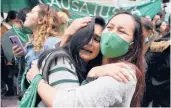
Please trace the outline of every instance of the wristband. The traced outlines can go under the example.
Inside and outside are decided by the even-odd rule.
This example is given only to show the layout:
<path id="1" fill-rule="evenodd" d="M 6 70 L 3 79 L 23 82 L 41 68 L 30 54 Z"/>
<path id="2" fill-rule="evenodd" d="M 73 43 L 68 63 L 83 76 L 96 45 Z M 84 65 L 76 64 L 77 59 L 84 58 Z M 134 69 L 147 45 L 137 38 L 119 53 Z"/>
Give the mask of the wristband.
<path id="1" fill-rule="evenodd" d="M 38 82 L 43 78 L 41 74 L 37 74 L 32 80 L 31 82 Z"/>

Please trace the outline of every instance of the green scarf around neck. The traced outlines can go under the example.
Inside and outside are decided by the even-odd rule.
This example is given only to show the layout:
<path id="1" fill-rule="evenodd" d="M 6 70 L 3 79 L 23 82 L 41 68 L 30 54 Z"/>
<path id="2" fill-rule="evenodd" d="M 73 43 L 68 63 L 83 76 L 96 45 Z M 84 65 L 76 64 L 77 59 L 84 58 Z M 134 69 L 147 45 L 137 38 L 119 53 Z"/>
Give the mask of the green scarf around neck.
<path id="1" fill-rule="evenodd" d="M 17 28 L 16 25 L 13 25 L 12 27 L 14 31 L 18 36 L 20 40 L 24 43 L 26 43 L 29 39 L 29 38 L 28 34 L 32 34 L 32 31 L 27 28 L 23 27 L 21 28 Z"/>

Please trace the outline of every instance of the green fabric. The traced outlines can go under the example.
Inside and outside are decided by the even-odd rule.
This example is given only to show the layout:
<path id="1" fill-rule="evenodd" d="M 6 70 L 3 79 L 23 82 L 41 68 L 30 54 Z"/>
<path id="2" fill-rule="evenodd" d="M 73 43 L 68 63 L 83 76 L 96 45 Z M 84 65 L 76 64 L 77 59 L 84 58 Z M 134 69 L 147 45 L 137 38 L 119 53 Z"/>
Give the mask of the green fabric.
<path id="1" fill-rule="evenodd" d="M 19 107 L 19 108 L 26 107 L 35 107 L 37 94 L 37 88 L 39 83 L 42 78 L 43 77 L 39 74 L 36 76 L 35 77 L 32 81 L 29 87 L 26 91 L 20 102 Z"/>
<path id="2" fill-rule="evenodd" d="M 68 71 L 74 74 L 74 72 L 65 67 L 59 67 L 55 68 L 49 71 L 49 74 L 51 74 L 58 71 L 64 71 L 68 72 Z"/>
<path id="3" fill-rule="evenodd" d="M 103 17 L 107 22 L 110 18 L 112 16 L 116 13 L 118 12 L 119 8 L 112 6 L 102 5 L 94 3 L 88 2 L 86 2 L 82 0 L 25 0 L 28 2 L 26 2 L 22 0 L 2 0 L 2 10 L 7 12 L 8 9 L 8 11 L 11 10 L 20 9 L 24 6 L 25 7 L 33 7 L 37 2 L 42 3 L 48 4 L 54 7 L 58 10 L 61 10 L 63 7 L 71 13 L 70 17 L 72 18 L 70 19 L 74 19 L 87 16 L 95 16 L 95 15 Z M 161 0 L 151 0 L 147 1 L 143 1 L 130 6 L 131 5 L 123 6 L 125 5 L 121 4 L 120 8 L 125 9 L 139 16 L 144 16 L 149 15 L 152 19 L 156 13 L 157 14 L 160 10 L 161 12 Z M 31 3 L 32 5 L 32 6 L 30 5 Z"/>
<path id="4" fill-rule="evenodd" d="M 24 43 L 26 43 L 28 40 L 29 39 L 27 34 L 31 34 L 31 32 L 29 32 L 26 30 L 24 29 L 26 28 L 19 29 L 21 28 L 17 28 L 14 24 L 12 27 L 14 31 L 18 36 L 20 40 Z"/>
<path id="5" fill-rule="evenodd" d="M 26 63 L 25 62 L 25 57 L 23 56 L 21 57 L 16 57 L 15 66 L 16 64 L 18 68 L 19 66 L 18 76 L 17 81 L 18 83 L 17 84 L 18 92 L 19 96 L 22 92 L 21 91 L 21 83 L 23 76 L 25 68 Z"/>
<path id="6" fill-rule="evenodd" d="M 120 37 L 120 36 L 113 32 L 104 32 L 106 33 L 102 33 L 101 40 L 100 44 L 101 52 L 103 55 L 104 56 L 108 58 L 114 58 L 122 56 L 128 52 L 128 47 L 129 49 L 130 44 L 131 43 L 127 42 Z"/>
<path id="7" fill-rule="evenodd" d="M 169 13 L 166 13 L 165 16 L 165 21 L 168 25 L 169 23 Z"/>
<path id="8" fill-rule="evenodd" d="M 2 3 L 1 8 L 1 12 L 7 12 L 11 10 L 19 11 L 21 9 L 26 7 L 30 7 L 26 1 L 24 0 L 1 0 L 1 5 Z"/>
<path id="9" fill-rule="evenodd" d="M 75 1 L 69 0 L 60 0 L 62 1 L 56 0 L 39 0 L 43 3 L 45 3 L 55 7 L 56 9 L 61 10 L 59 9 L 64 8 L 68 10 L 71 14 L 71 18 L 74 19 L 87 16 L 100 16 L 104 18 L 107 22 L 109 19 L 109 18 L 118 12 L 119 8 L 111 6 L 97 4 L 95 3 L 87 2 L 79 0 Z M 139 16 L 145 16 L 147 15 L 151 17 L 151 18 L 160 11 L 161 11 L 161 0 L 150 0 L 152 1 L 145 2 L 141 2 L 138 4 L 130 6 L 120 6 L 121 8 L 129 11 Z"/>
<path id="10" fill-rule="evenodd" d="M 28 73 L 29 67 L 26 67 L 23 75 L 21 81 L 21 91 L 25 91 L 29 86 L 30 85 L 30 81 L 28 79 L 27 81 L 26 75 L 27 71 Z"/>
<path id="11" fill-rule="evenodd" d="M 144 37 L 144 42 L 145 44 L 149 42 L 153 36 L 153 34 L 149 36 L 145 38 Z"/>
<path id="12" fill-rule="evenodd" d="M 81 84 L 82 85 L 86 85 L 88 82 L 85 80 L 83 80 Z"/>
<path id="13" fill-rule="evenodd" d="M 64 30 L 68 27 L 69 21 L 65 24 L 63 24 L 60 28 L 64 33 Z"/>

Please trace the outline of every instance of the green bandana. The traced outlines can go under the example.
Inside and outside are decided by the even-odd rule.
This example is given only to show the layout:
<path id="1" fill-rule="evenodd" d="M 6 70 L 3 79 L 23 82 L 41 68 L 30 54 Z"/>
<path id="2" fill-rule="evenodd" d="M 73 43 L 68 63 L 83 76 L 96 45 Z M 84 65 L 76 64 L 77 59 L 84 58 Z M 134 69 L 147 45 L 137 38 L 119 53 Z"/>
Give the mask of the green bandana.
<path id="1" fill-rule="evenodd" d="M 18 36 L 20 40 L 24 43 L 26 43 L 27 42 L 29 38 L 28 34 L 31 34 L 32 32 L 26 28 L 24 27 L 20 29 L 21 28 L 17 28 L 14 24 L 12 27 L 14 31 Z"/>
<path id="2" fill-rule="evenodd" d="M 144 39 L 144 44 L 148 43 L 152 38 L 153 36 L 153 34 L 145 38 Z"/>

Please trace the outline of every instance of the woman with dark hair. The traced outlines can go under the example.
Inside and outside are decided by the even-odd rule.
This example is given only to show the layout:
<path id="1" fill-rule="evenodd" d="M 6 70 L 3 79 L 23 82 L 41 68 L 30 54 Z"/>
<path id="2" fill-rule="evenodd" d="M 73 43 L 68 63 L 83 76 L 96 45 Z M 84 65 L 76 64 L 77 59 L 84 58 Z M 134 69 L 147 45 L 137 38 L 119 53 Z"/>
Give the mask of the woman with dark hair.
<path id="1" fill-rule="evenodd" d="M 116 63 L 124 62 L 127 66 L 127 70 L 125 70 L 131 77 L 128 83 L 119 82 L 114 79 L 110 77 L 106 76 L 101 77 L 92 81 L 92 78 L 88 77 L 86 79 L 89 83 L 83 86 L 77 87 L 78 88 L 73 87 L 68 89 L 62 89 L 54 88 L 50 86 L 41 79 L 37 81 L 38 85 L 38 89 L 37 90 L 39 94 L 42 99 L 48 106 L 52 106 L 57 107 L 55 106 L 80 107 L 78 106 L 91 107 L 96 106 L 107 107 L 111 106 L 116 107 L 140 107 L 141 98 L 143 94 L 144 84 L 144 78 L 142 58 L 143 58 L 142 49 L 143 41 L 142 33 L 142 29 L 140 19 L 134 16 L 127 12 L 123 12 L 117 14 L 110 20 L 102 34 L 101 42 L 101 51 L 104 56 L 103 60 L 103 64 L 107 64 L 105 65 L 96 67 L 91 69 L 90 73 L 95 70 L 108 71 L 107 67 L 112 65 L 114 65 L 110 63 Z M 35 65 L 31 65 L 33 66 L 27 74 L 27 78 L 31 81 L 41 76 L 38 69 Z M 78 76 L 79 80 L 85 76 L 82 70 L 78 71 Z M 73 36 L 68 44 L 76 38 L 83 41 L 83 37 L 81 38 L 75 37 Z M 78 47 L 76 47 L 77 50 L 75 50 L 71 53 L 77 52 L 79 48 L 81 49 L 82 44 Z M 83 47 L 83 50 L 90 52 L 86 47 Z M 112 69 L 118 68 L 116 64 Z M 83 32 L 79 31 L 80 35 Z M 92 39 L 88 37 L 87 40 Z M 74 58 L 78 56 L 76 54 Z M 75 59 L 78 61 L 80 59 Z"/>
<path id="2" fill-rule="evenodd" d="M 161 11 L 162 12 L 158 12 L 153 18 L 152 23 L 154 27 L 157 22 L 158 21 L 163 20 L 165 13 Z"/>
<path id="3" fill-rule="evenodd" d="M 13 78 L 16 79 L 18 72 L 18 65 L 15 65 L 16 61 L 15 63 L 14 58 L 15 60 L 14 55 L 12 51 L 12 48 L 13 46 L 9 38 L 10 36 L 14 36 L 14 35 L 18 37 L 21 42 L 22 46 L 23 45 L 28 41 L 30 35 L 29 34 L 31 33 L 27 32 L 24 32 L 24 28 L 22 27 L 23 23 L 25 20 L 25 18 L 23 17 L 22 18 L 18 16 L 27 16 L 25 15 L 31 10 L 28 8 L 22 8 L 22 9 L 17 12 L 19 13 L 17 13 L 14 11 L 12 15 L 9 15 L 11 16 L 7 18 L 7 21 L 11 19 L 9 18 L 13 19 L 13 23 L 10 24 L 14 24 L 9 26 L 12 26 L 12 28 L 7 31 L 2 37 L 1 44 L 2 44 L 2 48 L 5 60 L 5 62 L 9 71 L 9 73 L 6 71 L 3 72 L 9 75 L 7 76 L 11 79 L 7 79 L 7 81 L 13 81 Z M 9 84 L 13 84 L 14 82 L 14 86 L 16 86 L 16 81 L 13 82 L 13 83 L 9 82 Z M 14 26 L 15 24 L 15 29 L 14 31 Z M 20 33 L 17 32 L 21 31 L 20 32 Z M 17 15 L 17 18 L 15 18 L 16 17 Z M 16 90 L 18 89 L 13 89 Z M 14 18 L 16 19 L 14 19 L 12 18 Z"/>
<path id="4" fill-rule="evenodd" d="M 2 23 L 1 28 L 1 35 L 2 37 L 5 33 L 6 32 L 13 27 L 12 26 L 12 25 L 18 23 L 17 13 L 18 14 L 16 11 L 12 10 L 8 12 L 7 17 Z M 3 14 L 1 11 L 1 15 L 3 18 Z"/>
<path id="5" fill-rule="evenodd" d="M 169 31 L 166 35 L 152 43 L 146 55 L 146 60 L 148 65 L 148 69 L 146 75 L 146 91 L 143 98 L 142 107 L 148 107 L 151 102 L 152 102 L 152 107 L 170 107 L 170 41 L 171 43 L 170 37 L 170 33 Z"/>
<path id="6" fill-rule="evenodd" d="M 168 31 L 167 30 L 167 26 L 168 26 L 165 21 L 159 20 L 161 21 L 157 21 L 155 25 L 155 30 L 160 33 L 160 38 L 161 38 L 165 35 L 166 35 Z"/>
<path id="7" fill-rule="evenodd" d="M 26 31 L 24 27 L 23 26 L 23 22 L 24 24 L 26 14 L 30 12 L 30 9 L 28 8 L 23 8 L 18 12 L 17 16 L 17 20 L 18 22 L 10 26 L 12 26 L 12 29 L 8 30 L 4 35 L 2 38 L 2 46 L 4 53 L 4 54 L 7 59 L 9 63 L 7 64 L 12 64 L 12 63 L 14 59 L 14 55 L 12 51 L 12 48 L 13 46 L 9 38 L 11 36 L 17 35 L 22 44 L 22 45 L 26 45 L 24 44 L 29 40 L 30 34 L 33 32 L 30 32 Z M 21 17 L 22 16 L 24 17 Z"/>
<path id="8" fill-rule="evenodd" d="M 73 37 L 68 44 L 61 48 L 57 48 L 54 50 L 50 50 L 42 54 L 38 62 L 38 66 L 42 73 L 44 77 L 52 87 L 58 88 L 63 88 L 78 87 L 81 83 L 82 81 L 86 79 L 87 73 L 88 72 L 87 68 L 91 69 L 92 67 L 97 66 L 102 64 L 102 54 L 98 52 L 100 52 L 100 37 L 103 30 L 105 26 L 105 21 L 100 17 L 96 17 L 92 19 L 92 20 L 87 26 L 81 29 L 77 32 L 75 33 Z M 38 106 L 44 106 L 41 102 Z"/>
<path id="9" fill-rule="evenodd" d="M 5 18 L 5 22 L 6 22 L 10 23 L 10 21 L 12 26 L 13 23 L 11 22 L 15 22 L 17 19 L 17 12 L 13 10 L 11 10 L 10 12 L 9 10 L 6 20 Z"/>
<path id="10" fill-rule="evenodd" d="M 152 42 L 159 38 L 159 34 L 155 31 L 151 22 L 152 21 L 148 21 L 150 20 L 144 17 L 142 19 L 141 17 L 142 24 L 143 36 L 144 40 L 143 53 L 145 55 L 148 49 Z"/>

